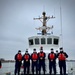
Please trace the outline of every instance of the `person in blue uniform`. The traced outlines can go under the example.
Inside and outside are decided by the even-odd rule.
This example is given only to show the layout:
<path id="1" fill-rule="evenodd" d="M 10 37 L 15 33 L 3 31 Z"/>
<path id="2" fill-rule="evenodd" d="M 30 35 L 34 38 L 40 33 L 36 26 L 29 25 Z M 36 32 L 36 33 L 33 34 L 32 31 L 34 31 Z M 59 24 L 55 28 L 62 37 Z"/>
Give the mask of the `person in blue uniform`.
<path id="1" fill-rule="evenodd" d="M 26 51 L 24 55 L 23 54 L 24 66 L 24 75 L 28 74 L 27 75 L 29 74 L 30 66 L 30 54 L 28 53 L 28 49 L 26 49 Z M 27 73 L 26 74 L 26 72 L 27 72 Z"/>
<path id="2" fill-rule="evenodd" d="M 17 72 L 18 74 L 19 75 L 20 75 L 20 69 L 22 61 L 22 56 L 21 51 L 20 49 L 16 55 L 15 54 L 15 75 L 16 75 Z"/>
<path id="3" fill-rule="evenodd" d="M 56 57 L 58 54 L 58 50 L 56 50 Z"/>
<path id="4" fill-rule="evenodd" d="M 68 57 L 67 53 L 63 51 L 63 46 L 62 48 L 61 46 L 60 51 L 57 56 L 59 61 L 60 74 L 61 75 L 63 75 L 64 72 L 64 75 L 66 75 L 66 58 L 68 58 Z"/>
<path id="5" fill-rule="evenodd" d="M 39 74 L 41 74 L 41 68 L 43 68 L 43 71 L 44 75 L 45 75 L 45 69 L 46 71 L 45 66 L 45 59 L 46 55 L 44 51 L 43 53 L 43 47 L 40 47 L 40 52 L 38 53 L 39 61 Z"/>
<path id="6" fill-rule="evenodd" d="M 38 74 L 38 55 L 35 48 L 34 50 L 33 48 L 33 53 L 31 54 L 32 66 L 32 74 L 34 75 L 34 71 L 36 68 L 36 75 Z"/>
<path id="7" fill-rule="evenodd" d="M 48 54 L 49 63 L 49 67 L 50 75 L 52 75 L 52 69 L 53 67 L 54 75 L 56 75 L 56 54 L 54 52 L 53 48 L 51 48 L 51 53 Z"/>

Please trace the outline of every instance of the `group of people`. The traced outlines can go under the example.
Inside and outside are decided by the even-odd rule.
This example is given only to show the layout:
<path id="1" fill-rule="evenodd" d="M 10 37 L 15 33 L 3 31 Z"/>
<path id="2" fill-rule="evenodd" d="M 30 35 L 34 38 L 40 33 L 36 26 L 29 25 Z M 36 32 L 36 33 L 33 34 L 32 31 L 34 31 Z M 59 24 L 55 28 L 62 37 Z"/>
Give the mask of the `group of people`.
<path id="1" fill-rule="evenodd" d="M 15 75 L 16 75 L 17 72 L 18 74 L 19 75 L 20 75 L 20 68 L 22 64 L 22 61 L 24 61 L 23 65 L 24 67 L 24 75 L 28 74 L 27 75 L 31 72 L 29 72 L 30 70 L 30 59 L 32 61 L 31 65 L 32 64 L 31 66 L 32 70 L 32 74 L 34 75 L 34 71 L 36 71 L 36 75 L 40 74 L 39 75 L 41 74 L 41 67 L 43 70 L 43 74 L 45 75 L 46 69 L 46 64 L 45 66 L 46 61 L 45 60 L 46 54 L 43 50 L 43 47 L 40 47 L 40 51 L 41 52 L 37 53 L 36 49 L 33 49 L 33 53 L 31 55 L 27 52 L 29 51 L 27 49 L 25 53 L 22 57 L 21 51 L 20 49 L 16 55 L 15 54 Z M 56 59 L 58 58 L 59 61 L 60 75 L 63 75 L 64 72 L 64 75 L 66 75 L 66 58 L 68 58 L 68 56 L 63 50 L 63 48 L 60 48 L 60 52 L 59 53 L 57 52 L 55 53 L 53 49 L 54 48 L 51 48 L 51 52 L 48 54 L 49 66 L 49 71 L 50 75 L 52 74 L 52 69 L 53 67 L 54 75 L 56 75 Z"/>

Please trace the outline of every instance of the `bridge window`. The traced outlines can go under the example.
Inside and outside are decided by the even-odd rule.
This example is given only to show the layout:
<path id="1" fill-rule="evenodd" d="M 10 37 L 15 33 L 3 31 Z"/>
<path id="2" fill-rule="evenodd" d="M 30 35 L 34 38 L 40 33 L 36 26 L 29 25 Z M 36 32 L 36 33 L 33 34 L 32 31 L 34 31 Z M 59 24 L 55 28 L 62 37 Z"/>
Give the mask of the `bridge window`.
<path id="1" fill-rule="evenodd" d="M 47 38 L 47 44 L 52 44 L 52 38 Z"/>
<path id="2" fill-rule="evenodd" d="M 30 39 L 29 41 L 29 45 L 33 45 L 33 39 Z"/>
<path id="3" fill-rule="evenodd" d="M 54 44 L 57 45 L 58 45 L 58 41 L 60 41 L 58 39 L 54 38 Z"/>
<path id="4" fill-rule="evenodd" d="M 46 42 L 45 43 L 45 38 L 41 38 L 41 44 L 45 44 Z"/>
<path id="5" fill-rule="evenodd" d="M 35 44 L 39 44 L 39 38 L 35 38 Z"/>

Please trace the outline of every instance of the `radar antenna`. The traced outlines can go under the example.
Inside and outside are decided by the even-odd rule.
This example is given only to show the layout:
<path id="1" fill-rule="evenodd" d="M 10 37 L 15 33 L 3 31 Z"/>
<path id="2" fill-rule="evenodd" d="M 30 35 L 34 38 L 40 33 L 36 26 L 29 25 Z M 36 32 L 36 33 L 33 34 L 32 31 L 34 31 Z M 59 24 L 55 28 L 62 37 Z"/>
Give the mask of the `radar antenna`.
<path id="1" fill-rule="evenodd" d="M 52 19 L 56 17 L 53 16 L 49 17 L 51 16 L 47 17 L 45 12 L 42 13 L 43 16 L 38 18 L 34 18 L 34 20 L 40 20 L 43 24 L 43 26 L 38 28 L 35 28 L 43 33 L 42 34 L 42 35 L 46 35 L 49 30 L 53 28 L 53 26 L 49 27 L 45 24 L 47 23 L 49 19 Z"/>

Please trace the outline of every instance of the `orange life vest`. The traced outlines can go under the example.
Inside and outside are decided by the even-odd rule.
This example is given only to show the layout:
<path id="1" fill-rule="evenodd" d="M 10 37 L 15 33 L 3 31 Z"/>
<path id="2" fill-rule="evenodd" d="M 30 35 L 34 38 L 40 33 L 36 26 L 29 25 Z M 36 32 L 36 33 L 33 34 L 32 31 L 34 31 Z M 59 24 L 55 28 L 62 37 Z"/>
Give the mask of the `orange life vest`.
<path id="1" fill-rule="evenodd" d="M 60 53 L 58 57 L 59 60 L 66 60 L 65 54 L 61 53 Z"/>
<path id="2" fill-rule="evenodd" d="M 22 55 L 20 54 L 18 54 L 17 57 L 18 60 L 22 60 Z"/>
<path id="3" fill-rule="evenodd" d="M 29 58 L 29 55 L 25 55 L 24 58 L 26 60 L 30 59 Z"/>
<path id="4" fill-rule="evenodd" d="M 44 57 L 44 53 L 39 53 L 40 58 L 41 57 Z"/>
<path id="5" fill-rule="evenodd" d="M 35 60 L 39 59 L 38 58 L 38 55 L 35 53 L 32 54 L 32 59 Z"/>
<path id="6" fill-rule="evenodd" d="M 49 58 L 53 60 L 55 58 L 55 54 L 53 53 L 51 53 L 49 57 Z"/>

